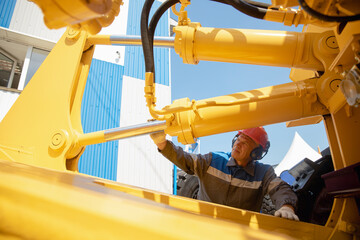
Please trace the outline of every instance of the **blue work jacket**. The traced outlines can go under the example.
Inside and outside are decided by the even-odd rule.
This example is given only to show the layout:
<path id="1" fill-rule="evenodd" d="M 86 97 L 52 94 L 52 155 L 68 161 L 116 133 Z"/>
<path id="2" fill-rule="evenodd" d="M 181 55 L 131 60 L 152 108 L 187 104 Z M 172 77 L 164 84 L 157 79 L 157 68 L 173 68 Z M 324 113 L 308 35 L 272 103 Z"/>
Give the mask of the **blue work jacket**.
<path id="1" fill-rule="evenodd" d="M 263 164 L 257 161 L 252 161 L 245 167 L 238 166 L 236 162 L 231 156 L 231 152 L 211 152 L 207 154 L 192 154 L 185 152 L 181 147 L 175 146 L 172 142 L 167 141 L 166 147 L 160 152 L 173 163 L 189 174 L 195 174 L 199 179 L 200 189 L 199 187 L 198 199 L 206 201 L 243 209 L 255 211 L 259 212 L 263 201 L 264 195 L 269 194 L 276 208 L 279 209 L 282 205 L 287 204 L 292 205 L 296 210 L 297 196 L 291 189 L 289 185 L 277 177 L 271 165 Z"/>

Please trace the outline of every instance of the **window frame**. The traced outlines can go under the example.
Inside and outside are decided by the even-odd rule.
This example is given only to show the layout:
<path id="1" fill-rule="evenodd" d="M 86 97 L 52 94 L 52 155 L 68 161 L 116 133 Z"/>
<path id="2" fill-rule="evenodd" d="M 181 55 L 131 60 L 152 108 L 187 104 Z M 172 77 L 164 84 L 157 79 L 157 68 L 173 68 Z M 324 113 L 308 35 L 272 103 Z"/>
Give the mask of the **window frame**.
<path id="1" fill-rule="evenodd" d="M 15 74 L 16 67 L 19 61 L 13 56 L 9 53 L 4 50 L 5 49 L 0 48 L 0 53 L 4 55 L 6 57 L 10 59 L 14 62 L 11 70 L 9 80 L 8 78 L 8 83 L 6 88 L 10 88 L 11 90 L 11 87 Z"/>

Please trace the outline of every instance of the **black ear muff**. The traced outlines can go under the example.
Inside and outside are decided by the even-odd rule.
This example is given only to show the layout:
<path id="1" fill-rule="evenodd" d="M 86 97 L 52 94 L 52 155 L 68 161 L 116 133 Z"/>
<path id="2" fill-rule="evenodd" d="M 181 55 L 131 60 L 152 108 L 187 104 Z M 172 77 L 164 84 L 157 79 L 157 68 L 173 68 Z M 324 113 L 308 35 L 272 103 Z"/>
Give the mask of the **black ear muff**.
<path id="1" fill-rule="evenodd" d="M 254 149 L 253 150 L 250 154 L 251 158 L 254 160 L 260 160 L 265 157 L 265 156 L 268 152 L 268 150 L 270 146 L 270 142 L 268 141 L 266 144 L 266 148 L 264 149 L 261 145 L 258 147 Z"/>
<path id="2" fill-rule="evenodd" d="M 263 147 L 261 145 L 258 147 L 254 148 L 250 154 L 250 157 L 254 160 L 260 160 L 262 157 L 263 151 Z"/>

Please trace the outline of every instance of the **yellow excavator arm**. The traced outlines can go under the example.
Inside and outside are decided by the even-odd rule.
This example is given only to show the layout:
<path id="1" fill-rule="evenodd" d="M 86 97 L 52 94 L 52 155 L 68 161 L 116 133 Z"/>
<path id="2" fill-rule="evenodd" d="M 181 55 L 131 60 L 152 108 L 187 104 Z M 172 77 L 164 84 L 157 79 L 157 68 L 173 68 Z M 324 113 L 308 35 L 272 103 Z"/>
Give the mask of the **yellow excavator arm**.
<path id="1" fill-rule="evenodd" d="M 359 174 L 356 167 L 359 162 L 358 150 L 360 129 L 360 25 L 359 19 L 360 5 L 356 0 L 331 1 L 295 0 L 273 0 L 271 4 L 267 4 L 245 0 L 215 0 L 229 5 L 249 16 L 296 26 L 305 25 L 303 32 L 296 32 L 202 27 L 200 23 L 193 23 L 187 16 L 186 7 L 191 7 L 189 0 L 165 0 L 149 22 L 149 14 L 153 0 L 146 0 L 143 8 L 141 38 L 117 38 L 107 35 L 96 35 L 103 27 L 108 26 L 120 12 L 122 0 L 75 0 L 71 1 L 51 0 L 33 0 L 43 11 L 45 24 L 50 28 L 68 28 L 0 124 L 0 230 L 2 237 L 38 239 L 111 239 L 125 238 L 170 239 L 282 239 L 357 239 L 360 235 L 360 222 L 358 200 L 359 190 L 348 186 L 339 176 L 351 171 Z M 331 179 L 340 181 L 339 186 L 330 216 L 325 226 L 287 220 L 215 204 L 150 191 L 84 175 L 78 173 L 78 161 L 86 146 L 90 145 L 163 130 L 183 144 L 193 143 L 195 138 L 246 128 L 284 122 L 294 125 L 316 123 L 323 118 L 326 129 L 335 171 Z M 110 129 L 84 134 L 80 119 L 81 102 L 95 47 L 95 45 L 127 44 L 143 46 L 146 66 L 145 81 L 145 101 L 151 115 L 156 121 L 131 127 Z M 153 46 L 173 47 L 186 64 L 196 64 L 200 61 L 218 61 L 292 68 L 289 83 L 200 100 L 180 99 L 161 109 L 156 108 L 154 61 L 152 51 Z M 175 38 L 153 38 L 158 19 L 170 7 L 178 17 L 178 25 L 174 28 Z M 30 115 L 26 125 L 20 123 Z M 178 12 L 175 7 L 176 3 L 181 5 Z"/>

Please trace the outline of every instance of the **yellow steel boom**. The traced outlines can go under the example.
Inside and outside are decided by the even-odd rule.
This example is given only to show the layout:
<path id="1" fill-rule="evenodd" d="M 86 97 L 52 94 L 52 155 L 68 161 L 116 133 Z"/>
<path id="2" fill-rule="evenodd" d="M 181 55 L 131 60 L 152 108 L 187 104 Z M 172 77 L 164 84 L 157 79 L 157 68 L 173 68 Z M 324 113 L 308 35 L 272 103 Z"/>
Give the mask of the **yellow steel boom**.
<path id="1" fill-rule="evenodd" d="M 173 239 L 277 239 L 357 239 L 360 235 L 360 219 L 356 202 L 359 191 L 352 189 L 336 198 L 327 224 L 323 226 L 283 219 L 210 203 L 154 192 L 84 175 L 78 173 L 78 160 L 87 145 L 163 130 L 183 143 L 193 143 L 195 138 L 240 129 L 288 121 L 292 121 L 296 124 L 318 122 L 320 117 L 324 120 L 335 170 L 340 170 L 359 162 L 358 150 L 360 129 L 360 60 L 360 21 L 354 17 L 358 16 L 360 9 L 358 1 L 307 1 L 293 1 L 273 0 L 267 11 L 258 13 L 265 20 L 282 22 L 286 25 L 308 24 L 302 33 L 291 32 L 237 29 L 221 29 L 205 27 L 188 19 L 185 8 L 190 3 L 186 0 L 180 0 L 182 6 L 179 13 L 173 8 L 179 19 L 179 25 L 173 29 L 176 34 L 174 39 L 155 39 L 154 45 L 173 47 L 186 63 L 195 64 L 201 61 L 219 61 L 285 67 L 293 68 L 290 76 L 293 81 L 285 84 L 201 100 L 180 99 L 161 109 L 156 109 L 156 104 L 153 69 L 147 70 L 145 77 L 145 99 L 151 115 L 161 121 L 127 129 L 112 129 L 87 134 L 83 133 L 80 118 L 81 101 L 95 46 L 99 44 L 141 44 L 139 39 L 112 39 L 106 35 L 95 35 L 102 27 L 110 24 L 119 11 L 122 0 L 61 1 L 57 0 L 32 0 L 43 10 L 45 24 L 50 28 L 69 27 L 0 124 L 0 236 L 12 238 L 47 239 L 116 239 L 120 238 Z M 337 21 L 329 21 L 329 16 L 337 16 Z M 289 8 L 300 4 L 302 8 L 294 10 Z M 20 124 L 26 118 L 27 124 Z"/>

